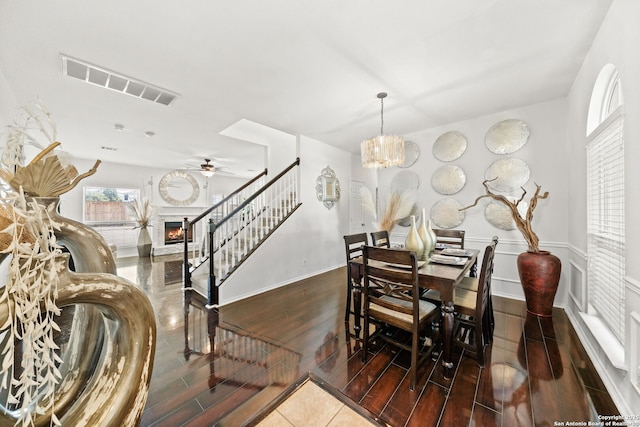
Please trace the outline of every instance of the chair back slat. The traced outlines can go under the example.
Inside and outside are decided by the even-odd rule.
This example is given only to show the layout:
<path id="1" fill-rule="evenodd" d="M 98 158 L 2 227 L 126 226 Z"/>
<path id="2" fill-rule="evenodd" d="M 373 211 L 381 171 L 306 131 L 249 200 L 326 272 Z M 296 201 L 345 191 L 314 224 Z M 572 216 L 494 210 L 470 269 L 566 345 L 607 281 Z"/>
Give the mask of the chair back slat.
<path id="1" fill-rule="evenodd" d="M 433 229 L 436 236 L 436 244 L 442 245 L 446 245 L 446 247 L 457 248 L 464 249 L 465 230 L 453 229 Z"/>
<path id="2" fill-rule="evenodd" d="M 390 248 L 390 243 L 389 234 L 387 230 L 381 230 L 379 231 L 371 232 L 372 244 L 373 246 Z"/>
<path id="3" fill-rule="evenodd" d="M 346 259 L 347 263 L 351 260 L 359 257 L 363 255 L 362 248 L 368 244 L 368 238 L 366 233 L 357 233 L 359 234 L 346 235 L 342 237 L 344 237 L 346 254 Z"/>

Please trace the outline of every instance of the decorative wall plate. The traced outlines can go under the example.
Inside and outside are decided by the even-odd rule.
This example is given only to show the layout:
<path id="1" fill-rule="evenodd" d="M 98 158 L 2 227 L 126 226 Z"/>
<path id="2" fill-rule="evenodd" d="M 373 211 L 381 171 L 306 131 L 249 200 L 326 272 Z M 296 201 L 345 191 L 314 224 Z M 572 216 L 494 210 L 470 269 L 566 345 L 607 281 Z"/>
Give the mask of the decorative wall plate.
<path id="1" fill-rule="evenodd" d="M 485 217 L 491 225 L 499 229 L 506 230 L 512 230 L 517 228 L 511 214 L 511 210 L 507 206 L 500 202 L 496 201 L 492 201 L 485 207 Z M 529 204 L 523 201 L 518 204 L 518 210 L 521 216 L 524 216 Z"/>
<path id="2" fill-rule="evenodd" d="M 198 183 L 192 175 L 184 171 L 175 170 L 175 171 L 165 174 L 161 179 L 159 183 L 159 192 L 162 199 L 174 206 L 186 206 L 190 205 L 198 198 L 200 190 Z"/>
<path id="3" fill-rule="evenodd" d="M 485 172 L 485 179 L 490 181 L 487 185 L 492 189 L 499 192 L 511 192 L 525 185 L 528 181 L 530 177 L 530 171 L 528 166 L 523 160 L 516 158 L 504 158 L 493 162 Z"/>
<path id="4" fill-rule="evenodd" d="M 405 162 L 397 167 L 403 168 L 407 168 L 411 166 L 416 162 L 420 155 L 420 151 L 419 147 L 415 142 L 411 141 L 405 141 Z"/>
<path id="5" fill-rule="evenodd" d="M 466 150 L 467 146 L 467 140 L 465 136 L 459 132 L 455 131 L 451 131 L 445 133 L 438 137 L 434 144 L 432 149 L 434 157 L 439 160 L 447 162 L 455 160 L 461 157 Z"/>
<path id="6" fill-rule="evenodd" d="M 436 170 L 433 174 L 431 180 L 431 184 L 434 190 L 440 194 L 446 195 L 450 195 L 458 193 L 463 188 L 466 183 L 466 176 L 464 172 L 460 167 L 453 165 L 444 165 Z"/>
<path id="7" fill-rule="evenodd" d="M 418 189 L 420 182 L 419 176 L 416 172 L 410 171 L 400 171 L 392 178 L 390 186 L 392 191 L 395 190 Z"/>
<path id="8" fill-rule="evenodd" d="M 437 202 L 431 209 L 430 216 L 434 223 L 441 228 L 448 229 L 456 227 L 464 221 L 465 216 L 465 212 L 459 210 L 465 207 L 461 203 L 454 199 L 445 199 Z"/>
<path id="9" fill-rule="evenodd" d="M 507 154 L 515 152 L 524 146 L 529 138 L 530 132 L 528 125 L 523 121 L 515 119 L 509 119 L 497 123 L 488 130 L 485 136 L 485 144 L 490 151 L 497 154 Z"/>

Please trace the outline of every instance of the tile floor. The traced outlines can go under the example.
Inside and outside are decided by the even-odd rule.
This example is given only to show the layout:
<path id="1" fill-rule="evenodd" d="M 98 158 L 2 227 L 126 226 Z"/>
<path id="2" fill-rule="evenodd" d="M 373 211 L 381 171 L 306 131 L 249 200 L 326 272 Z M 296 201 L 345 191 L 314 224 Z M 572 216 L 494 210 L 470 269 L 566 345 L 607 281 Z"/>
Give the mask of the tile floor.
<path id="1" fill-rule="evenodd" d="M 332 426 L 369 427 L 377 425 L 362 416 L 311 381 L 306 382 L 256 426 L 261 427 L 317 427 Z"/>

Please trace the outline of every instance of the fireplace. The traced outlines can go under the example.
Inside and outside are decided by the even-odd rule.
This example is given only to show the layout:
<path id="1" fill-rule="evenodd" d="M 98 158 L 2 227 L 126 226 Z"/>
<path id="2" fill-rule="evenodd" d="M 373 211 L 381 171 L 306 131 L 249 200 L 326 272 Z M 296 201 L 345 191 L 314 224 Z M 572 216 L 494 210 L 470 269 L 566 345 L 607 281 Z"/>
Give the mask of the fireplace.
<path id="1" fill-rule="evenodd" d="M 183 243 L 184 241 L 184 236 L 183 223 L 180 221 L 164 221 L 164 244 L 167 245 Z M 193 242 L 192 230 L 191 226 L 187 237 L 189 242 Z"/>

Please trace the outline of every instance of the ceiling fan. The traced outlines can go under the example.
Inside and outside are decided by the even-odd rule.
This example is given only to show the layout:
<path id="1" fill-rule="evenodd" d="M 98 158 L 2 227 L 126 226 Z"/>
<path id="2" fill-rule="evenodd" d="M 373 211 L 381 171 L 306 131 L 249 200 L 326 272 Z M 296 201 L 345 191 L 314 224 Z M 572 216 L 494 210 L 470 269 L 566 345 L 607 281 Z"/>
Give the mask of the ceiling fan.
<path id="1" fill-rule="evenodd" d="M 200 165 L 201 171 L 200 169 L 201 174 L 205 176 L 205 177 L 209 177 L 213 175 L 216 171 L 216 169 L 214 165 L 210 163 L 212 161 L 209 159 L 204 158 L 205 163 L 204 163 Z"/>
<path id="2" fill-rule="evenodd" d="M 228 175 L 235 175 L 231 172 L 227 171 L 223 171 L 220 169 L 228 169 L 225 167 L 218 167 L 211 163 L 211 159 L 204 158 L 204 163 L 200 164 L 199 168 L 191 169 L 195 171 L 199 171 L 202 175 L 206 177 L 210 177 L 217 173 L 222 173 Z"/>

